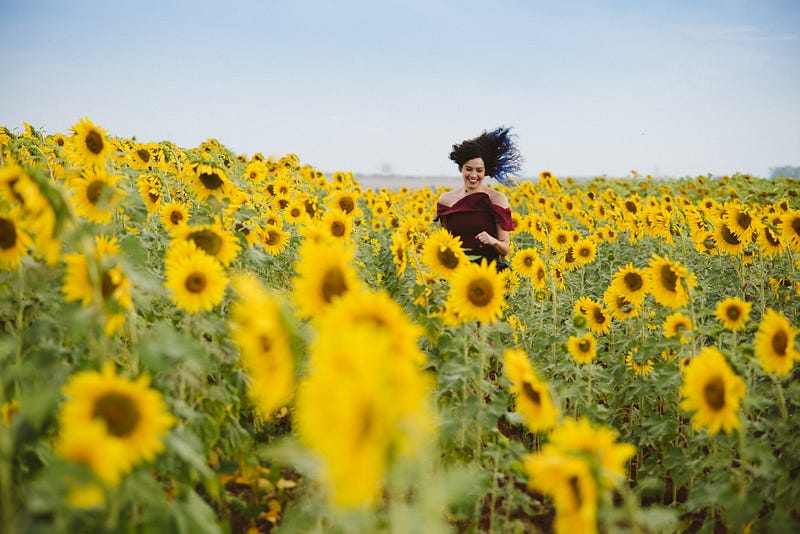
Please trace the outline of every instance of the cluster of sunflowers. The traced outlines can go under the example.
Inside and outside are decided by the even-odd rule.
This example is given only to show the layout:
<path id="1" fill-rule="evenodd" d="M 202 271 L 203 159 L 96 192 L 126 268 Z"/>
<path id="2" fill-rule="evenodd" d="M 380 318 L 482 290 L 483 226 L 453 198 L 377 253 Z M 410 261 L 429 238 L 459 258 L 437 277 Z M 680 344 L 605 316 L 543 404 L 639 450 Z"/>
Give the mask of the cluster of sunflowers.
<path id="1" fill-rule="evenodd" d="M 432 220 L 439 188 L 363 189 L 350 172 L 326 174 L 289 156 L 236 155 L 213 138 L 190 150 L 172 144 L 114 137 L 84 118 L 68 134 L 45 135 L 27 124 L 20 134 L 0 129 L 0 291 L 3 295 L 0 388 L 0 517 L 3 525 L 23 530 L 43 523 L 65 528 L 115 527 L 125 521 L 169 527 L 211 523 L 266 531 L 280 523 L 289 528 L 402 528 L 422 523 L 426 530 L 554 528 L 559 533 L 603 529 L 793 526 L 800 522 L 800 488 L 785 489 L 784 475 L 800 467 L 800 456 L 789 450 L 798 436 L 797 328 L 791 321 L 800 315 L 800 203 L 795 182 L 762 180 L 743 175 L 662 181 L 637 176 L 576 182 L 546 173 L 504 189 L 515 223 L 507 271 L 469 261 L 458 240 Z M 225 482 L 232 472 L 275 472 L 276 480 L 256 482 L 249 506 Z M 462 467 L 470 474 L 471 493 L 454 486 Z M 772 497 L 746 501 L 751 485 Z"/>

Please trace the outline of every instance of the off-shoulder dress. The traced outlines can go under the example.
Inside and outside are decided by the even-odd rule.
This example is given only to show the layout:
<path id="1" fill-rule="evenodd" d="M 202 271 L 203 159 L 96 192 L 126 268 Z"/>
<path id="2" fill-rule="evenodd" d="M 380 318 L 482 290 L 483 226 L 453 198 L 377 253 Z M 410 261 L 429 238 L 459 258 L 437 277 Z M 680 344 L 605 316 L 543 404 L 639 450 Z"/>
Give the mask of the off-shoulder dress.
<path id="1" fill-rule="evenodd" d="M 484 192 L 477 192 L 464 196 L 450 207 L 437 202 L 437 210 L 436 219 L 453 235 L 461 238 L 462 244 L 468 256 L 474 261 L 480 261 L 483 257 L 490 261 L 495 261 L 498 269 L 507 268 L 507 264 L 495 248 L 481 243 L 476 237 L 480 232 L 485 231 L 497 239 L 498 224 L 503 230 L 512 231 L 514 227 L 510 208 L 505 208 L 493 203 L 489 195 Z"/>

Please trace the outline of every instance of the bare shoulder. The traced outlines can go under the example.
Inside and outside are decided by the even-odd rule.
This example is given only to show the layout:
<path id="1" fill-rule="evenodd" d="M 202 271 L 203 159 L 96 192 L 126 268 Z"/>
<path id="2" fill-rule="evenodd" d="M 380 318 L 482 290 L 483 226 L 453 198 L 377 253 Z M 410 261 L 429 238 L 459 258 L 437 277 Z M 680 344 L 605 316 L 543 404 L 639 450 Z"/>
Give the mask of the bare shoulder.
<path id="1" fill-rule="evenodd" d="M 458 199 L 456 190 L 451 190 L 441 194 L 438 199 L 437 203 L 447 206 L 452 206 Z"/>
<path id="2" fill-rule="evenodd" d="M 493 204 L 504 208 L 509 207 L 509 203 L 506 197 L 502 192 L 489 188 L 487 192 Z"/>

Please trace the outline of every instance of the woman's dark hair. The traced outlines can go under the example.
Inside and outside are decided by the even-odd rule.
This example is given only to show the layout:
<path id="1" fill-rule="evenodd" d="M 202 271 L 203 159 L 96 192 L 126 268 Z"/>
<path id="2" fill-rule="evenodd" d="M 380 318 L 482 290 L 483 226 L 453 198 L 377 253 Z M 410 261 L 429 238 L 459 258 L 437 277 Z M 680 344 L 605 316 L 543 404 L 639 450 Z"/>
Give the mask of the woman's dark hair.
<path id="1" fill-rule="evenodd" d="M 457 164 L 460 170 L 467 161 L 479 157 L 483 159 L 487 176 L 491 176 L 504 185 L 513 185 L 512 181 L 508 175 L 520 173 L 523 159 L 513 141 L 513 137 L 510 133 L 510 128 L 501 127 L 489 132 L 485 131 L 476 138 L 466 140 L 459 144 L 453 145 L 449 158 Z"/>

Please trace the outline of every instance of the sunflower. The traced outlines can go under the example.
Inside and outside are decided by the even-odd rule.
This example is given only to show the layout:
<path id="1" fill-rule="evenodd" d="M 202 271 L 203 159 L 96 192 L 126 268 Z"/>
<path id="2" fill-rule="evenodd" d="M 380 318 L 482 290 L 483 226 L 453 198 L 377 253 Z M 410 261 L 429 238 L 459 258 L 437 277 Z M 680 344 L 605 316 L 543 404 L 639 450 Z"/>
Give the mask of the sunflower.
<path id="1" fill-rule="evenodd" d="M 647 271 L 649 288 L 656 302 L 662 305 L 674 308 L 684 305 L 689 299 L 689 292 L 696 284 L 696 279 L 693 273 L 689 273 L 687 269 L 677 262 L 670 262 L 669 258 L 654 254 L 649 263 L 649 267 Z"/>
<path id="2" fill-rule="evenodd" d="M 628 263 L 614 274 L 612 278 L 611 286 L 617 294 L 624 296 L 626 300 L 635 306 L 641 305 L 649 289 L 646 273 L 643 269 L 635 268 L 632 263 Z"/>
<path id="3" fill-rule="evenodd" d="M 408 254 L 407 256 L 408 243 L 403 234 L 399 232 L 392 232 L 392 244 L 391 244 L 392 260 L 397 272 L 398 276 L 402 276 L 405 272 L 408 262 Z"/>
<path id="4" fill-rule="evenodd" d="M 452 235 L 446 228 L 441 228 L 428 236 L 423 243 L 422 248 L 422 260 L 424 264 L 433 274 L 449 280 L 457 269 L 468 263 L 469 261 L 462 247 L 461 239 Z"/>
<path id="5" fill-rule="evenodd" d="M 139 170 L 147 170 L 153 162 L 152 154 L 147 144 L 139 143 L 135 143 L 128 152 L 126 158 L 128 164 L 131 168 Z"/>
<path id="6" fill-rule="evenodd" d="M 137 177 L 137 184 L 139 192 L 142 197 L 149 212 L 157 211 L 162 199 L 162 185 L 160 180 L 152 174 L 142 173 Z"/>
<path id="7" fill-rule="evenodd" d="M 229 195 L 234 187 L 228 178 L 223 169 L 214 165 L 206 163 L 192 165 L 188 170 L 189 174 L 190 188 L 199 201 L 204 201 L 213 196 L 220 200 Z"/>
<path id="8" fill-rule="evenodd" d="M 19 410 L 20 405 L 17 399 L 13 399 L 10 401 L 4 402 L 0 410 L 0 420 L 5 426 L 9 426 L 13 418 Z"/>
<path id="9" fill-rule="evenodd" d="M 572 242 L 571 239 L 572 231 L 567 227 L 562 226 L 555 229 L 550 233 L 549 242 L 550 246 L 555 250 L 562 250 Z"/>
<path id="10" fill-rule="evenodd" d="M 122 442 L 118 439 L 113 438 L 103 420 L 99 418 L 91 418 L 82 426 L 70 425 L 64 420 L 63 427 L 58 436 L 54 447 L 57 455 L 69 461 L 89 468 L 97 479 L 107 486 L 112 487 L 118 485 L 123 475 L 130 471 L 132 462 Z M 121 412 L 120 417 L 127 415 Z"/>
<path id="11" fill-rule="evenodd" d="M 224 266 L 228 266 L 236 257 L 241 248 L 236 237 L 223 229 L 219 221 L 212 224 L 208 224 L 197 226 L 184 225 L 176 229 L 175 234 L 175 238 L 179 240 L 190 241 L 195 244 L 198 248 L 210 256 L 216 259 Z"/>
<path id="12" fill-rule="evenodd" d="M 681 343 L 688 343 L 689 339 L 685 333 L 692 331 L 692 323 L 690 319 L 679 312 L 676 312 L 668 316 L 667 316 L 662 326 L 665 338 L 670 338 L 678 335 Z"/>
<path id="13" fill-rule="evenodd" d="M 123 473 L 135 465 L 153 460 L 164 448 L 161 438 L 174 423 L 174 418 L 168 412 L 160 393 L 149 387 L 150 379 L 146 375 L 133 380 L 117 375 L 112 363 L 106 363 L 100 372 L 92 371 L 82 371 L 72 375 L 63 389 L 66 400 L 62 406 L 59 419 L 62 436 L 74 437 L 74 433 L 97 432 L 98 428 L 92 426 L 97 422 L 102 423 L 102 431 L 94 442 L 84 442 L 91 455 L 96 447 L 111 453 L 103 459 L 114 467 L 97 466 L 99 470 L 109 468 L 109 476 L 115 471 Z"/>
<path id="14" fill-rule="evenodd" d="M 116 211 L 118 205 L 126 193 L 115 186 L 122 177 L 108 174 L 105 170 L 94 167 L 87 167 L 79 174 L 75 175 L 68 181 L 73 194 L 74 209 L 77 214 L 93 222 L 101 224 L 109 222 Z"/>
<path id="15" fill-rule="evenodd" d="M 728 223 L 721 219 L 719 219 L 714 226 L 713 236 L 716 244 L 719 250 L 728 254 L 736 256 L 744 253 L 747 243 L 744 238 L 737 235 L 733 232 Z"/>
<path id="16" fill-rule="evenodd" d="M 190 313 L 210 310 L 222 301 L 228 281 L 221 263 L 213 257 L 198 249 L 184 248 L 185 253 L 177 254 L 166 264 L 166 278 L 165 287 L 170 290 L 170 299 L 179 307 Z"/>
<path id="17" fill-rule="evenodd" d="M 641 310 L 641 305 L 637 305 L 629 300 L 625 294 L 621 293 L 612 285 L 607 288 L 603 296 L 603 301 L 606 305 L 613 319 L 620 321 L 638 316 Z"/>
<path id="18" fill-rule="evenodd" d="M 594 336 L 590 333 L 586 333 L 581 336 L 570 336 L 567 343 L 567 350 L 576 362 L 583 364 L 588 364 L 596 356 L 597 348 L 597 342 Z"/>
<path id="19" fill-rule="evenodd" d="M 264 161 L 252 160 L 244 168 L 243 175 L 248 182 L 256 184 L 260 183 L 268 177 L 268 171 Z"/>
<path id="20" fill-rule="evenodd" d="M 461 267 L 454 273 L 450 282 L 451 286 L 446 307 L 455 309 L 465 321 L 474 320 L 486 323 L 491 323 L 497 319 L 501 313 L 505 303 L 503 288 L 503 276 L 497 272 L 493 264 L 489 263 L 484 260 L 479 264 L 470 262 Z"/>
<path id="21" fill-rule="evenodd" d="M 131 284 L 121 267 L 112 260 L 104 261 L 103 257 L 96 262 L 87 256 L 76 252 L 64 256 L 66 266 L 62 288 L 65 301 L 80 301 L 85 308 L 95 303 L 100 307 L 103 313 L 105 320 L 104 330 L 107 335 L 111 335 L 121 329 L 124 323 L 124 311 L 132 308 L 131 289 Z"/>
<path id="22" fill-rule="evenodd" d="M 796 209 L 785 213 L 781 218 L 781 223 L 780 228 L 782 241 L 795 252 L 800 252 L 800 209 Z"/>
<path id="23" fill-rule="evenodd" d="M 588 321 L 590 331 L 596 335 L 606 334 L 611 330 L 611 318 L 609 312 L 604 308 L 600 302 L 593 299 L 588 299 L 585 301 L 586 307 L 586 311 L 585 315 Z"/>
<path id="24" fill-rule="evenodd" d="M 359 282 L 355 271 L 352 266 L 352 253 L 349 248 L 339 246 L 325 242 L 315 243 L 306 240 L 300 250 L 300 259 L 295 265 L 296 276 L 292 293 L 298 311 L 298 315 L 302 317 L 311 317 L 324 312 L 325 308 L 337 298 L 359 287 Z"/>
<path id="25" fill-rule="evenodd" d="M 574 245 L 573 250 L 577 263 L 583 265 L 590 263 L 595 259 L 597 251 L 597 245 L 594 239 L 590 238 L 583 238 Z"/>
<path id="26" fill-rule="evenodd" d="M 69 139 L 70 145 L 69 155 L 71 160 L 81 165 L 102 167 L 108 157 L 113 152 L 113 147 L 106 137 L 106 131 L 98 127 L 87 118 L 83 118 L 70 128 L 73 134 Z"/>
<path id="27" fill-rule="evenodd" d="M 528 356 L 522 349 L 506 349 L 503 354 L 504 362 L 504 373 L 511 382 L 509 390 L 514 396 L 515 400 L 514 410 L 522 416 L 527 427 L 534 432 L 542 432 L 547 431 L 555 427 L 558 417 L 558 411 L 551 399 L 550 393 L 546 383 L 540 379 L 532 367 Z"/>
<path id="28" fill-rule="evenodd" d="M 271 295 L 266 293 L 254 275 L 240 275 L 234 279 L 232 284 L 238 297 L 231 308 L 231 338 L 239 348 L 242 365 L 249 377 L 247 385 L 248 394 L 262 418 L 269 420 L 277 409 L 287 404 L 292 399 L 294 387 L 294 361 L 290 346 L 290 340 L 280 313 L 279 302 Z"/>
<path id="29" fill-rule="evenodd" d="M 648 358 L 643 364 L 634 356 L 638 352 L 638 348 L 634 348 L 634 350 L 626 355 L 624 361 L 625 365 L 637 376 L 647 376 L 654 370 L 654 364 L 653 360 Z"/>
<path id="30" fill-rule="evenodd" d="M 729 434 L 740 427 L 740 420 L 738 414 L 740 402 L 746 392 L 745 382 L 733 372 L 722 353 L 714 347 L 704 347 L 690 362 L 684 371 L 681 392 L 682 399 L 680 406 L 684 411 L 692 412 L 692 426 L 697 429 L 705 427 L 712 436 L 722 430 Z"/>
<path id="31" fill-rule="evenodd" d="M 258 230 L 258 238 L 264 249 L 267 253 L 274 256 L 279 254 L 287 248 L 290 236 L 289 232 L 283 231 L 279 226 L 271 225 L 266 225 Z"/>
<path id="32" fill-rule="evenodd" d="M 755 352 L 765 372 L 770 373 L 774 372 L 779 376 L 787 374 L 791 371 L 795 363 L 800 357 L 794 339 L 798 332 L 785 316 L 783 312 L 768 308 L 764 315 L 754 338 Z"/>
<path id="33" fill-rule="evenodd" d="M 161 217 L 161 221 L 169 232 L 173 235 L 183 227 L 188 224 L 190 204 L 176 200 L 163 204 L 158 210 Z"/>
<path id="34" fill-rule="evenodd" d="M 0 213 L 0 270 L 9 271 L 14 270 L 19 264 L 22 258 L 27 256 L 29 248 L 32 246 L 32 241 L 29 235 L 22 227 L 18 218 L 9 213 L 4 215 Z"/>
<path id="35" fill-rule="evenodd" d="M 552 432 L 542 452 L 568 454 L 586 458 L 597 470 L 599 481 L 604 487 L 612 487 L 624 480 L 627 474 L 627 462 L 636 453 L 636 448 L 630 444 L 617 442 L 618 433 L 613 429 L 600 425 L 593 425 L 587 418 L 583 417 L 577 420 L 567 419 Z"/>
<path id="36" fill-rule="evenodd" d="M 772 226 L 765 224 L 759 229 L 756 238 L 756 242 L 762 254 L 766 257 L 771 257 L 779 254 L 783 251 L 784 245 L 780 235 L 776 229 L 780 227 L 781 217 L 772 220 Z"/>
<path id="37" fill-rule="evenodd" d="M 738 298 L 730 297 L 719 302 L 716 307 L 715 311 L 715 315 L 725 328 L 735 331 L 745 328 L 752 307 L 752 303 L 744 301 Z"/>
<path id="38" fill-rule="evenodd" d="M 348 241 L 351 235 L 353 228 L 353 223 L 351 218 L 343 212 L 338 210 L 330 210 L 324 214 L 320 222 L 328 235 L 335 240 L 339 240 Z"/>
<path id="39" fill-rule="evenodd" d="M 755 228 L 761 224 L 754 218 L 748 209 L 737 201 L 732 203 L 726 203 L 723 207 L 723 219 L 730 232 L 741 240 L 745 241 Z"/>
<path id="40" fill-rule="evenodd" d="M 359 194 L 355 191 L 350 189 L 342 189 L 334 192 L 328 199 L 326 203 L 330 208 L 340 210 L 352 218 L 359 217 L 362 213 L 358 205 Z"/>
<path id="41" fill-rule="evenodd" d="M 556 514 L 551 530 L 557 534 L 569 534 L 579 532 L 583 534 L 595 534 L 597 530 L 598 489 L 589 461 L 579 456 L 552 450 L 545 453 L 531 454 L 522 457 L 523 468 L 528 477 L 528 488 L 551 496 Z"/>

